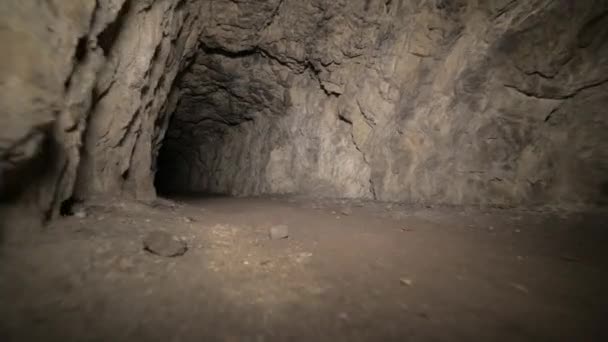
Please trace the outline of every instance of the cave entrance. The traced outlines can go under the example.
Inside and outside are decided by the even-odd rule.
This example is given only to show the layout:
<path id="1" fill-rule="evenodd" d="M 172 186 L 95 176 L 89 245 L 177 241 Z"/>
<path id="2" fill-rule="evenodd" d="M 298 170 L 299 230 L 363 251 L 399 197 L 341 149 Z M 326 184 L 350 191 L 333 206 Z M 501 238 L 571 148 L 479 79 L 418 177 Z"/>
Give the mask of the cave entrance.
<path id="1" fill-rule="evenodd" d="M 165 195 L 204 193 L 242 195 L 255 193 L 255 178 L 263 164 L 261 160 L 267 151 L 265 146 L 271 145 L 269 132 L 273 116 L 281 115 L 286 112 L 285 88 L 277 78 L 280 68 L 284 68 L 257 51 L 236 54 L 203 47 L 187 70 L 177 79 L 171 96 L 176 99 L 162 145 L 157 156 L 155 184 L 158 194 Z"/>
<path id="2" fill-rule="evenodd" d="M 238 160 L 230 160 L 230 150 L 240 145 L 233 139 L 238 139 L 244 127 L 239 127 L 243 122 L 249 120 L 242 115 L 236 115 L 226 111 L 231 100 L 228 94 L 220 88 L 208 88 L 209 93 L 202 95 L 189 93 L 183 94 L 179 104 L 171 118 L 157 158 L 157 170 L 155 180 L 155 187 L 160 195 L 169 196 L 179 194 L 189 194 L 230 193 L 231 189 L 227 188 L 221 184 L 232 168 L 236 167 Z"/>

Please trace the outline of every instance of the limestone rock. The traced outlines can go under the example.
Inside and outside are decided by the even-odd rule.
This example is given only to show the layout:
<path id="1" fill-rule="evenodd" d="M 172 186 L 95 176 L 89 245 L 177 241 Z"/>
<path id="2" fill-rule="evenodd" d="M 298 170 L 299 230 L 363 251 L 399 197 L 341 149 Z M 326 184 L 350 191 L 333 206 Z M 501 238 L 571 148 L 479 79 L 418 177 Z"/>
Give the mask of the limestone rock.
<path id="1" fill-rule="evenodd" d="M 62 202 L 76 194 L 83 199 L 98 195 L 116 196 L 124 191 L 142 199 L 153 197 L 152 172 L 153 139 L 162 137 L 163 128 L 160 108 L 165 104 L 173 79 L 187 65 L 201 29 L 201 23 L 198 19 L 201 3 L 190 0 L 104 0 L 27 2 L 8 0 L 0 3 L 0 20 L 3 24 L 0 40 L 5 50 L 0 59 L 0 201 L 11 203 L 7 211 L 27 209 L 36 214 L 56 215 Z"/>
<path id="2" fill-rule="evenodd" d="M 352 214 L 352 209 L 350 207 L 346 207 L 342 209 L 340 213 L 345 216 L 348 216 Z"/>
<path id="3" fill-rule="evenodd" d="M 550 202 L 565 206 L 575 203 L 607 202 L 603 184 L 608 167 L 601 148 L 608 147 L 608 138 L 600 131 L 608 126 L 600 108 L 608 102 L 606 91 L 608 72 L 603 56 L 607 45 L 605 38 L 586 36 L 591 29 L 603 32 L 598 23 L 606 20 L 596 10 L 608 8 L 607 2 L 579 3 L 571 9 L 565 0 L 543 7 L 542 2 L 477 4 L 472 1 L 391 3 L 372 5 L 359 0 L 342 3 L 319 2 L 318 10 L 309 8 L 308 2 L 285 0 L 270 21 L 252 13 L 273 6 L 251 2 L 230 5 L 233 10 L 216 23 L 225 29 L 207 29 L 202 50 L 172 93 L 181 100 L 172 111 L 174 116 L 159 158 L 159 186 L 170 189 L 218 192 L 244 196 L 274 193 L 302 193 L 318 196 L 364 198 L 386 201 L 429 202 L 455 204 L 531 205 Z M 234 31 L 225 28 L 239 21 L 239 15 L 248 18 Z M 580 166 L 589 177 L 578 177 L 574 165 Z M 263 34 L 246 28 L 267 26 Z M 560 20 L 565 15 L 574 20 Z"/>
<path id="4" fill-rule="evenodd" d="M 168 233 L 163 231 L 153 231 L 146 235 L 143 241 L 144 250 L 157 255 L 165 257 L 173 257 L 180 256 L 186 253 L 187 249 L 187 244 Z"/>

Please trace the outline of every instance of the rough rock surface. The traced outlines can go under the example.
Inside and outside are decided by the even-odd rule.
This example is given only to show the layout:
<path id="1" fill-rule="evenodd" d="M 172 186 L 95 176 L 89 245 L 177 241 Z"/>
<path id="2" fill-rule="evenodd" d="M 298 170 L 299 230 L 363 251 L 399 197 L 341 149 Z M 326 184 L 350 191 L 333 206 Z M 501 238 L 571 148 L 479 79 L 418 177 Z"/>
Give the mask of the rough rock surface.
<path id="1" fill-rule="evenodd" d="M 158 164 L 157 186 L 165 191 L 210 191 L 242 195 L 290 193 L 397 201 L 466 204 L 526 205 L 547 204 L 563 206 L 606 204 L 608 196 L 608 115 L 608 1 L 415 0 L 290 0 L 246 1 L 144 0 L 26 1 L 8 0 L 0 2 L 0 40 L 5 48 L 0 61 L 0 200 L 44 214 L 41 218 L 53 218 L 62 202 L 72 197 L 127 196 L 148 200 L 155 197 L 153 182 Z"/>
<path id="2" fill-rule="evenodd" d="M 145 0 L 23 1 L 9 0 L 0 2 L 0 40 L 5 47 L 0 64 L 0 201 L 28 208 L 37 213 L 45 213 L 36 221 L 52 218 L 57 212 L 62 202 L 72 197 L 87 198 L 94 195 L 133 196 L 143 199 L 154 198 L 153 173 L 151 167 L 153 139 L 162 137 L 164 118 L 159 117 L 176 74 L 186 66 L 197 43 L 201 24 L 198 19 L 201 2 L 185 0 Z M 5 208 L 0 215 L 13 216 L 14 210 Z"/>
<path id="3" fill-rule="evenodd" d="M 426 202 L 460 204 L 485 203 L 507 206 L 545 204 L 562 205 L 605 203 L 607 198 L 608 142 L 608 119 L 603 108 L 608 102 L 608 2 L 530 1 L 282 1 L 256 2 L 215 1 L 201 38 L 203 44 L 195 61 L 173 91 L 176 99 L 173 118 L 160 159 L 159 188 L 182 191 L 205 191 L 243 195 L 271 193 L 304 193 L 316 196 L 362 197 L 388 201 Z"/>

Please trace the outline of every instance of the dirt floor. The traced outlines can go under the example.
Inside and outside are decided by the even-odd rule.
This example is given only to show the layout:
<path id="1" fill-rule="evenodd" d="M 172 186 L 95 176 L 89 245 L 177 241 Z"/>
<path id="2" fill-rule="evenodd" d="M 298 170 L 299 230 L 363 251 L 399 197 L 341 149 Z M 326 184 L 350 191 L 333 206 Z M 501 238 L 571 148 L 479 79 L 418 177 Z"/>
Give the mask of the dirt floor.
<path id="1" fill-rule="evenodd" d="M 72 216 L 59 219 L 31 239 L 6 241 L 0 250 L 0 341 L 597 341 L 608 341 L 605 325 L 608 320 L 608 233 L 605 212 L 585 213 L 459 208 L 433 208 L 371 203 L 282 198 L 244 199 L 209 197 L 157 201 L 154 205 L 118 201 L 88 205 L 85 217 Z M 158 230 L 168 231 L 189 247 L 185 255 L 169 258 L 153 255 L 141 246 L 146 234 Z M 288 225 L 289 238 L 271 241 L 268 229 L 278 224 Z"/>

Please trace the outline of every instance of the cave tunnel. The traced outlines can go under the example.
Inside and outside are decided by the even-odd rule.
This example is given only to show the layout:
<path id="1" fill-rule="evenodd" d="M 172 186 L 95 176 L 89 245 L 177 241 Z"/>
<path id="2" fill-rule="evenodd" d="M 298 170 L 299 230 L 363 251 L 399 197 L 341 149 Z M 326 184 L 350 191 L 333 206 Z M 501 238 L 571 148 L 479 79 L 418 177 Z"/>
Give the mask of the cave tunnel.
<path id="1" fill-rule="evenodd" d="M 280 85 L 267 58 L 259 50 L 248 51 L 238 54 L 231 54 L 222 50 L 202 47 L 193 62 L 176 83 L 177 103 L 174 112 L 170 114 L 170 121 L 158 155 L 155 185 L 158 192 L 169 194 L 194 192 L 236 195 L 248 194 L 239 180 L 246 180 L 252 176 L 247 174 L 253 167 L 246 158 L 253 160 L 262 158 L 262 151 L 252 150 L 255 146 L 244 144 L 246 140 L 258 140 L 270 131 L 270 127 L 264 123 L 284 114 L 287 109 L 285 88 Z M 255 141 L 256 144 L 272 145 L 270 141 Z M 234 154 L 246 154 L 245 158 Z M 256 129 L 267 131 L 251 132 Z"/>
<path id="2" fill-rule="evenodd" d="M 604 323 L 608 306 L 608 231 L 608 1 L 350 0 L 168 0 L 28 1 L 0 1 L 0 41 L 6 49 L 0 65 L 0 341 L 504 341 L 607 341 Z"/>

